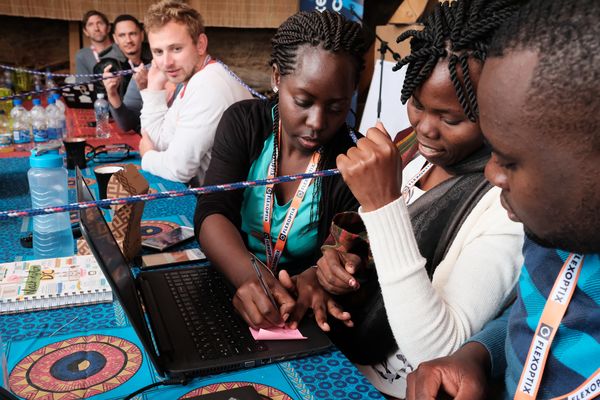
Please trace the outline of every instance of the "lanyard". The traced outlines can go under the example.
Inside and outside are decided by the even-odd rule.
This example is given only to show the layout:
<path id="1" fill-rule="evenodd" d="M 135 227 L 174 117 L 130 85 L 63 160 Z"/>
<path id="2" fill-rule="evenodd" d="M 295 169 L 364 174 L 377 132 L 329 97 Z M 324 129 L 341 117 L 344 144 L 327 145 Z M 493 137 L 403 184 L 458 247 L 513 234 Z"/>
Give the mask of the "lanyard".
<path id="1" fill-rule="evenodd" d="M 415 184 L 433 167 L 433 163 L 427 162 L 416 175 L 413 176 L 403 188 L 401 192 L 403 199 L 404 197 L 405 204 L 408 204 L 413 194 Z"/>
<path id="2" fill-rule="evenodd" d="M 286 244 L 288 236 L 294 221 L 307 190 L 313 179 L 303 179 L 298 188 L 289 207 L 276 242 L 274 249 L 272 244 L 271 229 L 271 223 L 273 210 L 274 194 L 274 184 L 265 185 L 265 193 L 263 217 L 263 239 L 265 246 L 267 265 L 272 272 L 276 271 L 277 266 Z M 321 148 L 314 152 L 306 169 L 305 173 L 311 173 L 316 171 L 321 155 Z M 269 165 L 268 172 L 268 179 L 275 177 L 275 164 L 277 157 L 275 156 Z M 282 126 L 280 120 L 278 131 L 278 143 L 281 143 L 281 134 Z"/>
<path id="3" fill-rule="evenodd" d="M 600 395 L 600 367 L 590 377 L 577 388 L 571 392 L 562 396 L 557 397 L 551 400 L 585 400 L 592 399 Z"/>
<path id="4" fill-rule="evenodd" d="M 519 400 L 536 399 L 549 353 L 553 340 L 570 302 L 576 286 L 584 259 L 583 255 L 571 253 L 563 265 L 559 274 L 554 284 L 544 308 L 533 338 L 522 374 L 518 384 L 514 399 Z M 578 393 L 582 386 L 593 384 L 597 382 L 592 379 L 592 382 L 586 382 L 574 391 Z M 593 393 L 591 397 L 575 397 L 579 400 L 594 398 Z M 600 393 L 600 387 L 596 386 L 595 394 Z M 569 397 L 560 396 L 560 399 Z M 599 374 L 600 370 L 594 374 Z"/>

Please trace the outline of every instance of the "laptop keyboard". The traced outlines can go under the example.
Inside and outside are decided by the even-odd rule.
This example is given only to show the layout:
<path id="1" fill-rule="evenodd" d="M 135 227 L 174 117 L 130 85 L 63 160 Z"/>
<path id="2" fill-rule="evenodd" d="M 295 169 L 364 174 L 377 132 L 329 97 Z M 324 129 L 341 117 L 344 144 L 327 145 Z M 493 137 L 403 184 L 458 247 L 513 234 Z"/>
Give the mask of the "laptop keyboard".
<path id="1" fill-rule="evenodd" d="M 173 270 L 165 274 L 166 280 L 190 334 L 202 359 L 216 359 L 266 350 L 265 346 L 252 338 L 247 326 L 235 312 L 231 303 L 231 298 L 223 280 L 216 271 L 208 267 L 203 267 L 181 271 Z"/>

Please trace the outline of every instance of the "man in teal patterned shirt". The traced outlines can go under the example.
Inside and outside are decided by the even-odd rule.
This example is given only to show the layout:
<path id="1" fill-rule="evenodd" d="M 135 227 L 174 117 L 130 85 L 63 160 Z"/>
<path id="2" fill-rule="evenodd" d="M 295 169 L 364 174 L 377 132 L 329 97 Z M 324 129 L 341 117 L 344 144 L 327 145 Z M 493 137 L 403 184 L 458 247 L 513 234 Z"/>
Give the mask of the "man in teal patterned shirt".
<path id="1" fill-rule="evenodd" d="M 478 93 L 482 129 L 494 152 L 486 170 L 487 179 L 502 189 L 502 202 L 511 219 L 523 222 L 528 236 L 524 246 L 525 260 L 520 279 L 517 299 L 504 315 L 490 323 L 452 356 L 421 364 L 409 378 L 408 399 L 432 399 L 444 391 L 459 400 L 488 398 L 486 391 L 488 376 L 504 377 L 505 397 L 519 399 L 591 399 L 600 396 L 600 100 L 600 3 L 596 0 L 532 0 L 496 34 L 481 76 Z"/>

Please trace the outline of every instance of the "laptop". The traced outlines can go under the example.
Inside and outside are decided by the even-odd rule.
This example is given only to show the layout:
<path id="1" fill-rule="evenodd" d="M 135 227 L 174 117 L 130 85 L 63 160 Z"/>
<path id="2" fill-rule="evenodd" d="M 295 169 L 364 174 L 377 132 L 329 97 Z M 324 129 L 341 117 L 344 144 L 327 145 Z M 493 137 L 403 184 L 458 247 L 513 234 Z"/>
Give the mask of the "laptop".
<path id="1" fill-rule="evenodd" d="M 61 93 L 68 107 L 73 108 L 85 108 L 92 109 L 96 98 L 96 88 L 94 83 L 83 83 L 78 85 L 71 87 L 70 86 L 62 88 Z"/>
<path id="2" fill-rule="evenodd" d="M 231 302 L 232 294 L 224 278 L 213 268 L 204 264 L 166 269 L 142 271 L 134 277 L 98 206 L 80 210 L 80 221 L 82 233 L 128 317 L 158 373 L 171 377 L 194 376 L 252 367 L 314 354 L 327 350 L 331 345 L 329 339 L 318 327 L 313 318 L 305 318 L 298 327 L 307 340 L 273 341 L 254 341 L 246 324 L 235 312 Z M 78 168 L 77 171 L 77 201 L 93 201 L 93 197 Z"/>

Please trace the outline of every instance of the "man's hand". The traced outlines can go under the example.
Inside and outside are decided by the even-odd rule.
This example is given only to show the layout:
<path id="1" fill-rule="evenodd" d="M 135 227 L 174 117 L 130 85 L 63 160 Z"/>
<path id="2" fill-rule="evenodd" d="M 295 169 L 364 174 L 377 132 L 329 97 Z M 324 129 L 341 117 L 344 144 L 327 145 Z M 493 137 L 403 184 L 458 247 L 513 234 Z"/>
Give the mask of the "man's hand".
<path id="1" fill-rule="evenodd" d="M 155 150 L 154 144 L 153 143 L 148 135 L 146 131 L 142 131 L 142 136 L 139 143 L 139 152 L 141 157 L 143 157 L 146 152 L 153 150 Z"/>
<path id="2" fill-rule="evenodd" d="M 158 91 L 165 90 L 165 86 L 168 81 L 166 74 L 160 70 L 155 60 L 153 60 L 150 68 L 147 75 L 147 87 L 149 90 Z"/>
<path id="3" fill-rule="evenodd" d="M 291 293 L 295 294 L 297 298 L 295 306 L 288 321 L 288 326 L 292 329 L 297 328 L 299 321 L 302 319 L 308 308 L 313 309 L 316 321 L 319 327 L 324 331 L 330 331 L 330 327 L 326 320 L 328 314 L 341 321 L 347 326 L 353 326 L 350 313 L 344 311 L 319 284 L 316 278 L 316 273 L 315 268 L 309 268 L 300 274 L 291 278 L 285 269 L 279 272 L 279 279 L 282 285 Z"/>
<path id="4" fill-rule="evenodd" d="M 359 256 L 354 254 L 331 248 L 324 248 L 322 252 L 322 256 L 317 262 L 318 269 L 316 273 L 319 283 L 327 292 L 338 295 L 344 294 L 358 290 L 360 286 L 359 282 L 353 276 L 362 265 L 362 261 Z"/>
<path id="5" fill-rule="evenodd" d="M 102 81 L 106 89 L 107 94 L 107 98 L 109 102 L 113 108 L 117 108 L 121 106 L 122 102 L 118 91 L 122 80 L 120 76 L 114 77 L 113 78 L 114 74 L 110 70 L 112 69 L 112 65 L 107 65 L 103 71 L 103 78 L 109 78 Z"/>
<path id="6" fill-rule="evenodd" d="M 376 210 L 399 198 L 400 194 L 402 161 L 399 153 L 382 124 L 378 122 L 376 127 L 369 129 L 365 138 L 361 138 L 357 143 L 357 146 L 349 149 L 346 155 L 341 154 L 337 158 L 337 166 L 347 184 L 365 212 Z"/>
<path id="7" fill-rule="evenodd" d="M 148 85 L 148 69 L 146 69 L 143 63 L 134 68 L 134 73 L 133 78 L 135 81 L 137 86 L 140 91 L 146 89 Z"/>
<path id="8" fill-rule="evenodd" d="M 488 351 L 484 346 L 476 342 L 469 342 L 452 355 L 427 362 L 421 363 L 415 371 L 408 375 L 407 382 L 407 400 L 434 400 L 445 391 L 449 395 L 456 400 L 473 400 L 484 399 L 487 385 L 486 371 L 489 371 L 490 359 Z"/>

